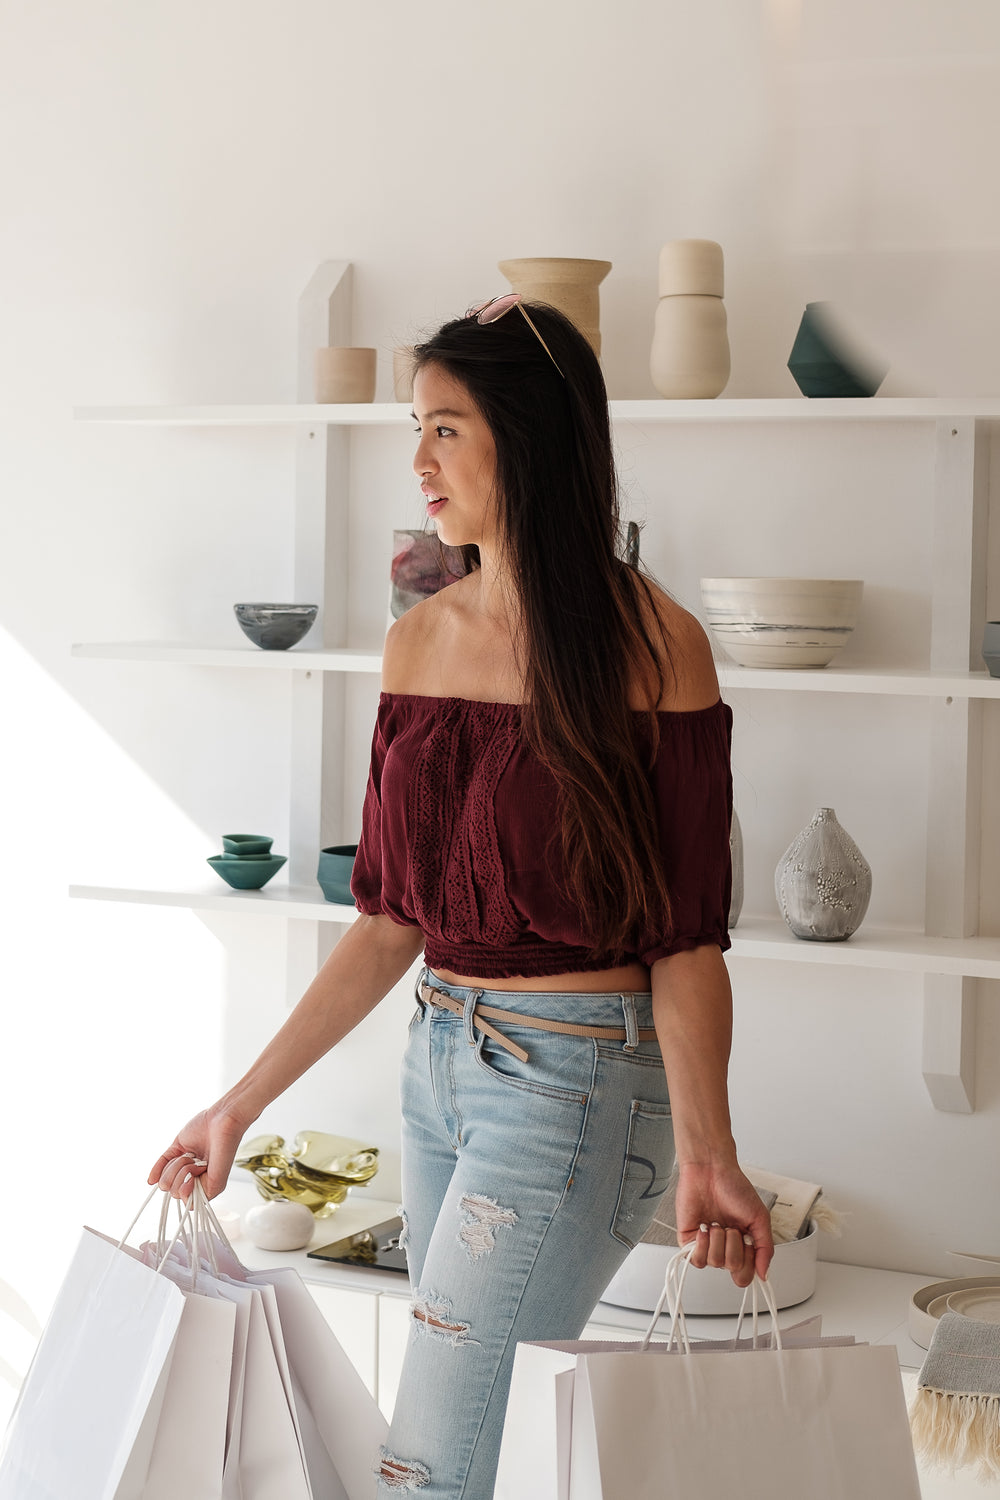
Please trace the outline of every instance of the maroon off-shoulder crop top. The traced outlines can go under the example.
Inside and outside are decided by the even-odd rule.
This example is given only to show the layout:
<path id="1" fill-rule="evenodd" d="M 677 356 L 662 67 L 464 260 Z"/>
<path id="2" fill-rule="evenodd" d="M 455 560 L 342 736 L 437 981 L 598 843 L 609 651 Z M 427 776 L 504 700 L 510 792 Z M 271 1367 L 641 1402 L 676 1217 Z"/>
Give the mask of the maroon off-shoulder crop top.
<path id="1" fill-rule="evenodd" d="M 562 874 L 555 784 L 521 738 L 521 705 L 382 692 L 375 730 L 360 842 L 351 886 L 358 908 L 365 914 L 386 914 L 399 924 L 420 926 L 425 936 L 425 960 L 430 967 L 484 978 L 531 977 L 612 967 L 611 957 L 592 957 L 578 911 L 566 893 Z M 648 966 L 661 957 L 709 943 L 729 948 L 727 925 L 731 885 L 729 834 L 732 799 L 730 764 L 731 712 L 721 701 L 702 711 L 659 712 L 659 750 L 650 773 L 666 880 L 672 903 L 672 930 L 641 933 L 633 956 Z M 637 740 L 648 747 L 648 719 L 635 713 Z"/>

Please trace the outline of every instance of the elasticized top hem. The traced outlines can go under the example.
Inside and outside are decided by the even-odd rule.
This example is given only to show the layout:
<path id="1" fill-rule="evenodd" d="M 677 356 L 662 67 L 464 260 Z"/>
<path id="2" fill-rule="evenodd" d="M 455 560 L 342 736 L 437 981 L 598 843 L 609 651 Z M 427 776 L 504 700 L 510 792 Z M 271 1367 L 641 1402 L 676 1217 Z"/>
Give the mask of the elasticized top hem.
<path id="1" fill-rule="evenodd" d="M 492 950 L 480 945 L 451 945 L 428 938 L 425 944 L 425 961 L 431 968 L 448 970 L 453 973 L 474 975 L 478 978 L 532 978 L 563 973 L 595 972 L 617 966 L 609 957 L 592 957 L 587 949 L 571 947 L 542 942 L 522 945 L 513 950 Z"/>
<path id="2" fill-rule="evenodd" d="M 649 966 L 658 959 L 706 945 L 717 945 L 724 951 L 730 947 L 729 934 L 713 932 L 694 936 L 681 936 L 671 940 L 649 954 L 603 955 L 591 956 L 589 950 L 549 943 L 526 944 L 513 950 L 491 950 L 482 946 L 452 946 L 428 939 L 425 944 L 425 962 L 432 968 L 445 969 L 453 973 L 474 975 L 479 978 L 533 978 L 562 973 L 598 972 L 638 962 Z"/>

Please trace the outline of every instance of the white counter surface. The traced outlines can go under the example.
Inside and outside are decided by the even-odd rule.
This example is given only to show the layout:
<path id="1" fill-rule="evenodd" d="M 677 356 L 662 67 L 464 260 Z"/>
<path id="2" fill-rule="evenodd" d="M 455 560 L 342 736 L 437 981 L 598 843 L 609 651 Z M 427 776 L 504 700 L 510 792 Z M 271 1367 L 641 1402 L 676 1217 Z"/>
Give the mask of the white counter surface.
<path id="1" fill-rule="evenodd" d="M 806 1302 L 780 1312 L 779 1322 L 784 1328 L 821 1313 L 824 1334 L 851 1334 L 863 1342 L 895 1344 L 903 1369 L 919 1369 L 925 1352 L 910 1339 L 907 1323 L 908 1303 L 914 1291 L 935 1277 L 844 1265 L 819 1261 L 816 1292 Z M 278 1264 L 294 1266 L 305 1281 L 327 1287 L 406 1297 L 410 1294 L 406 1276 L 400 1273 L 335 1265 L 308 1258 L 307 1251 L 271 1252 L 255 1248 L 244 1236 L 234 1246 L 246 1266 L 262 1268 Z M 356 1189 L 329 1219 L 318 1221 L 310 1249 L 326 1244 L 396 1215 L 398 1204 L 368 1196 Z M 600 1329 L 642 1332 L 648 1325 L 649 1315 L 599 1302 L 590 1323 Z M 724 1338 L 736 1327 L 734 1317 L 697 1317 L 688 1319 L 689 1332 L 695 1337 Z M 240 1212 L 260 1200 L 251 1184 L 233 1183 L 219 1202 Z M 658 1331 L 667 1332 L 669 1320 L 661 1317 Z"/>

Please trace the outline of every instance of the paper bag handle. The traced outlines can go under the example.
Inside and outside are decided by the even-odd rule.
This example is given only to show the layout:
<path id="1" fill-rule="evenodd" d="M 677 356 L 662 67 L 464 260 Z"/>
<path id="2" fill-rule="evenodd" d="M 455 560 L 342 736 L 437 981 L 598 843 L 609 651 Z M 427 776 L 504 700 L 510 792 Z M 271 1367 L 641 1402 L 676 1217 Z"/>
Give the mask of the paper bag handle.
<path id="1" fill-rule="evenodd" d="M 206 1195 L 199 1176 L 195 1179 L 189 1199 L 183 1205 L 178 1201 L 178 1229 L 168 1243 L 168 1218 L 171 1201 L 169 1194 L 163 1194 L 156 1242 L 157 1270 L 161 1270 L 178 1242 L 182 1239 L 188 1248 L 192 1279 L 192 1291 L 195 1287 L 203 1248 L 213 1274 L 219 1273 L 215 1242 L 220 1242 L 239 1265 L 239 1259 Z M 145 1198 L 130 1224 L 118 1242 L 117 1248 L 121 1249 L 126 1243 L 149 1204 L 160 1190 L 156 1184 Z"/>
<path id="2" fill-rule="evenodd" d="M 640 1346 L 643 1350 L 647 1349 L 665 1304 L 671 1315 L 671 1323 L 667 1341 L 687 1353 L 691 1352 L 691 1342 L 687 1332 L 683 1301 L 683 1289 L 697 1242 L 693 1241 L 668 1261 L 663 1288 Z M 745 1289 L 738 1315 L 734 1346 L 738 1342 L 749 1303 L 752 1313 L 754 1343 L 758 1337 L 758 1320 L 761 1298 L 771 1318 L 770 1342 L 773 1349 L 781 1350 L 782 1342 L 773 1292 L 769 1282 L 755 1275 L 753 1282 Z"/>

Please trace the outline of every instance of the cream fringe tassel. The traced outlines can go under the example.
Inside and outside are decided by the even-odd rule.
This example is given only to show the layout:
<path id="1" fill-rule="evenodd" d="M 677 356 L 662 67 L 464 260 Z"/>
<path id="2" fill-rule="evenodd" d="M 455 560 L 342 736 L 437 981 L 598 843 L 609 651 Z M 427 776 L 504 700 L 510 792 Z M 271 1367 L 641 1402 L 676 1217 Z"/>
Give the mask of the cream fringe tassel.
<path id="1" fill-rule="evenodd" d="M 919 1457 L 929 1464 L 952 1470 L 962 1466 L 976 1466 L 976 1478 L 984 1484 L 1000 1479 L 1000 1396 L 949 1393 L 920 1387 L 910 1407 L 910 1421 L 914 1447 Z"/>

